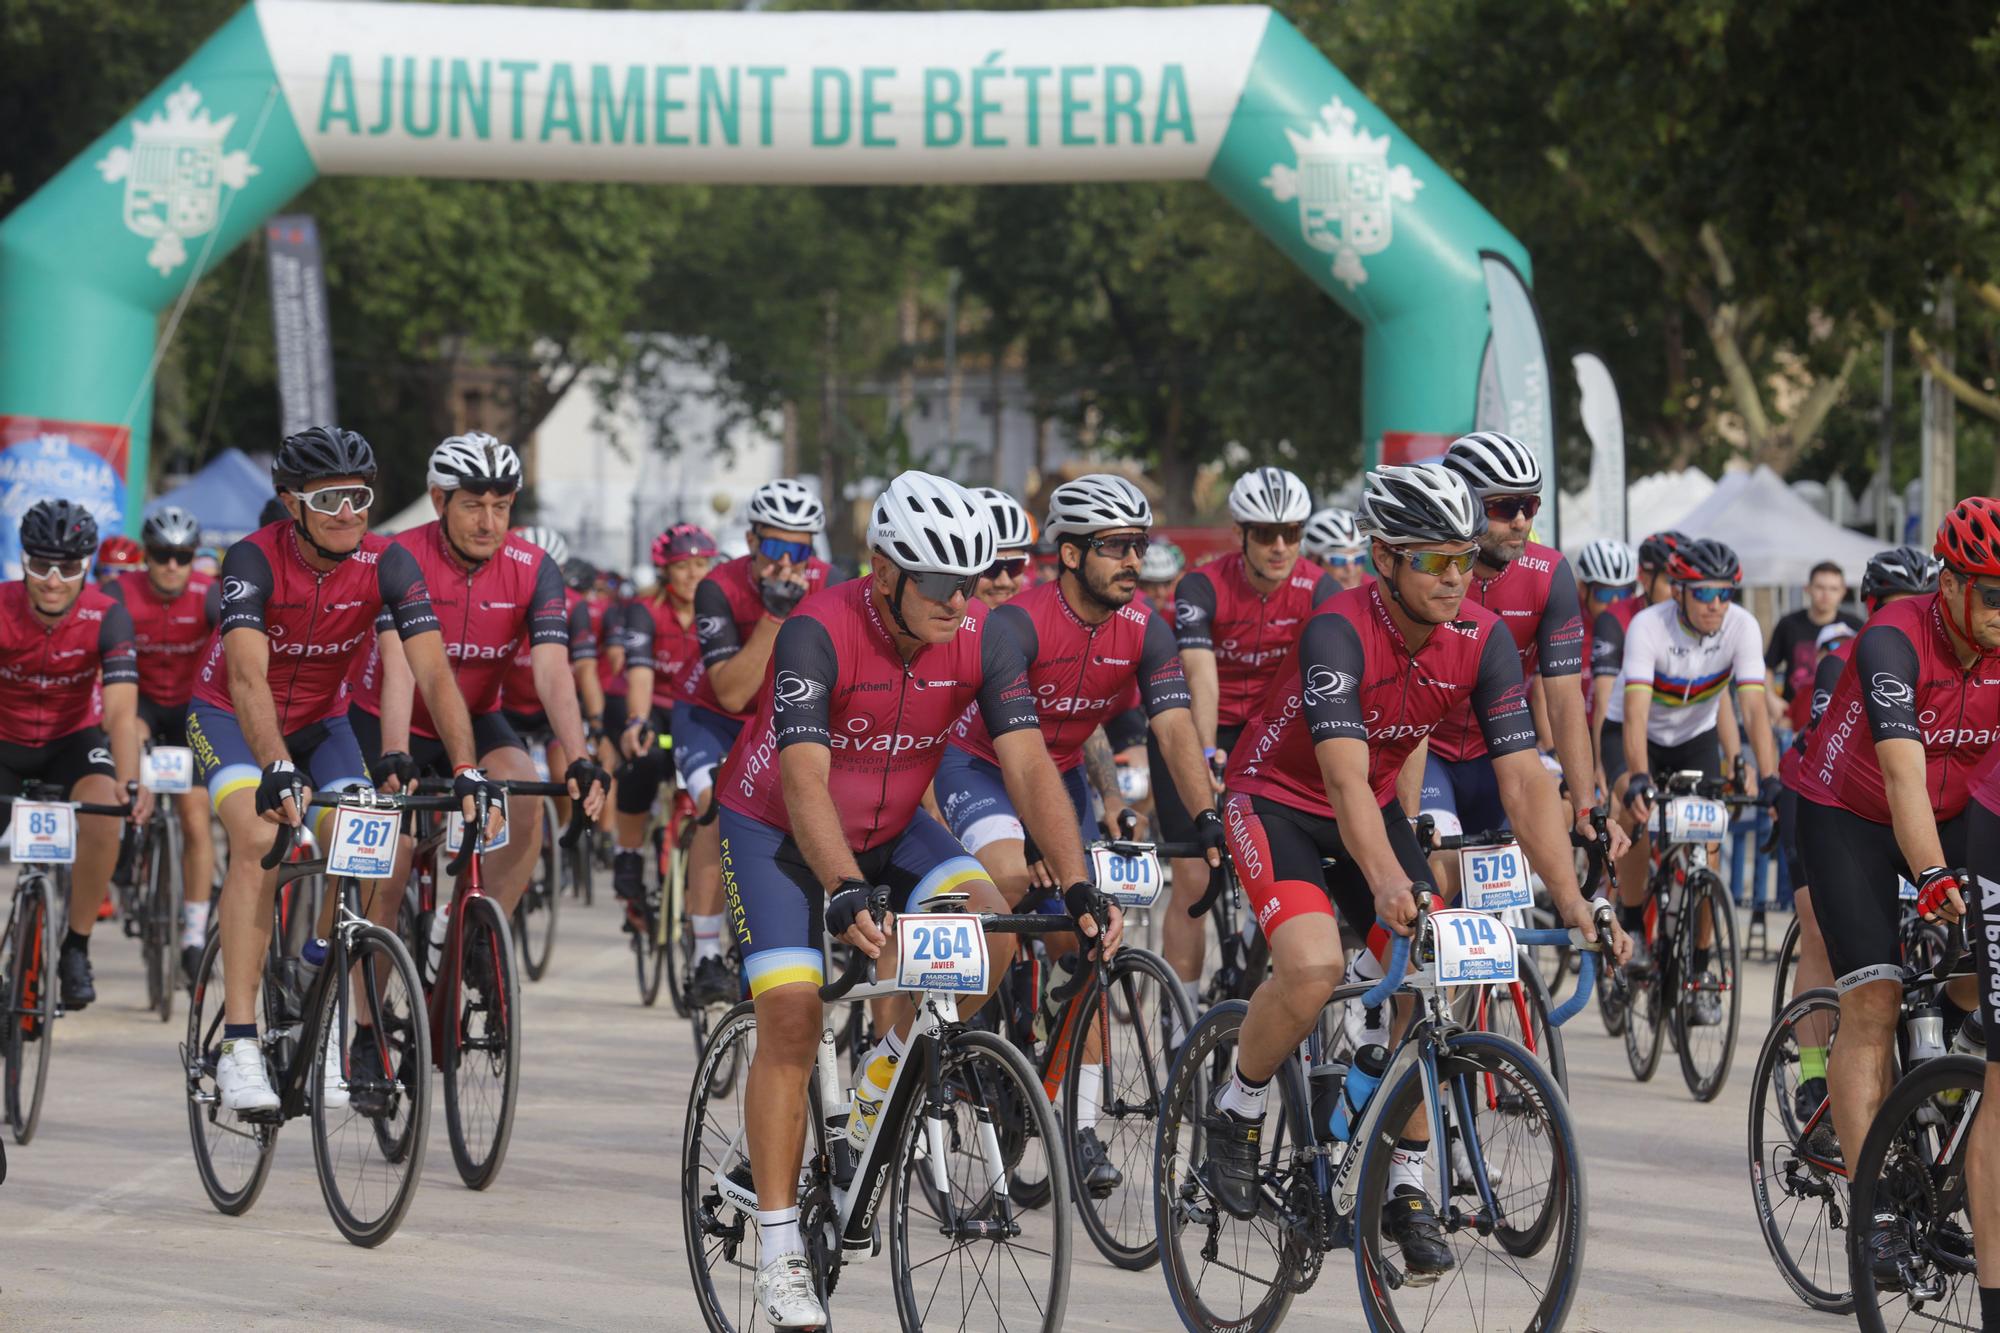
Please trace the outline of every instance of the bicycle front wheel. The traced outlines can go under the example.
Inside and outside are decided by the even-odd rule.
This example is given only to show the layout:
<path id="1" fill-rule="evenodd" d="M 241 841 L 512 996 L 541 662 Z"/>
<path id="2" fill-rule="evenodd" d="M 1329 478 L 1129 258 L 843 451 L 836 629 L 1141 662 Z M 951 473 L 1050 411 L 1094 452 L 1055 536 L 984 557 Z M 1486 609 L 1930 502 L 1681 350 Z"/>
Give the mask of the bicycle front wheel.
<path id="1" fill-rule="evenodd" d="M 1839 1003 L 1834 989 L 1810 990 L 1781 1010 L 1760 1050 L 1750 1094 L 1749 1125 L 1750 1182 L 1759 1226 L 1768 1249 L 1792 1289 L 1812 1308 L 1835 1314 L 1851 1314 L 1854 1305 L 1848 1282 L 1845 1230 L 1851 1225 L 1848 1179 L 1832 1123 L 1824 1069 L 1839 1024 Z"/>
<path id="2" fill-rule="evenodd" d="M 690 1002 L 686 990 L 692 975 L 693 931 L 684 917 L 687 854 L 677 821 L 668 823 L 661 836 L 659 860 L 662 891 L 661 909 L 655 928 L 655 947 L 660 949 L 668 996 L 677 1016 L 687 1017 Z"/>
<path id="3" fill-rule="evenodd" d="M 327 1106 L 322 1079 L 310 1078 L 312 1132 L 315 1167 L 329 1213 L 343 1236 L 356 1246 L 373 1247 L 392 1236 L 409 1208 L 421 1176 L 431 1099 L 431 1055 L 423 992 L 414 963 L 399 940 L 385 928 L 359 928 L 347 953 L 346 975 L 324 989 L 323 1010 L 317 1016 L 315 1062 L 322 1058 L 326 1041 L 349 1041 L 349 1028 L 365 1022 L 374 1029 L 373 1041 L 361 1047 L 374 1056 L 347 1061 L 350 1104 L 339 1109 Z"/>
<path id="4" fill-rule="evenodd" d="M 194 1158 L 204 1190 L 217 1210 L 228 1216 L 241 1215 L 254 1204 L 268 1176 L 280 1121 L 274 1116 L 253 1123 L 222 1107 L 216 1076 L 223 1042 L 225 985 L 221 964 L 220 931 L 211 935 L 205 947 L 190 996 L 185 1040 L 181 1047 Z M 262 1031 L 270 1031 L 263 987 L 258 987 L 258 1003 L 255 1015 Z"/>
<path id="5" fill-rule="evenodd" d="M 1064 1159 L 1049 1149 L 1060 1140 L 1057 1120 L 1033 1069 L 1021 1053 L 994 1033 L 970 1030 L 955 1033 L 939 1046 L 943 1104 L 917 1104 L 903 1123 L 891 1169 L 891 1267 L 898 1312 L 904 1329 L 1061 1329 L 1068 1292 L 1071 1236 L 1070 1185 Z M 1006 1193 L 1009 1154 L 1038 1140 L 1048 1156 L 1052 1207 L 1031 1213 L 1020 1208 Z M 1000 1106 L 1023 1117 L 1024 1145 L 1005 1144 L 995 1129 Z"/>
<path id="6" fill-rule="evenodd" d="M 142 945 L 150 1006 L 162 1022 L 171 1022 L 178 987 L 175 942 L 181 892 L 181 867 L 179 829 L 172 817 L 158 816 L 148 839 L 146 874 L 147 882 L 142 923 Z"/>
<path id="7" fill-rule="evenodd" d="M 1688 875 L 1686 911 L 1681 915 L 1678 983 L 1669 1013 L 1685 1083 L 1698 1102 L 1713 1101 L 1727 1081 L 1740 1021 L 1740 966 L 1734 905 L 1719 879 L 1711 871 L 1698 870 Z"/>
<path id="8" fill-rule="evenodd" d="M 1432 1328 L 1443 1322 L 1494 1330 L 1553 1330 L 1562 1327 L 1577 1293 L 1582 1266 L 1586 1217 L 1584 1166 L 1567 1104 L 1546 1067 L 1516 1043 L 1488 1032 L 1453 1035 L 1437 1056 L 1447 1155 L 1431 1151 L 1424 1184 L 1431 1198 L 1449 1201 L 1440 1213 L 1453 1262 L 1444 1273 L 1414 1273 L 1386 1225 L 1394 1134 L 1376 1134 L 1366 1145 L 1357 1186 L 1354 1259 L 1363 1306 L 1374 1329 Z M 1374 1095 L 1387 1098 L 1382 1125 L 1399 1127 L 1425 1104 L 1421 1069 L 1412 1063 L 1392 1087 L 1384 1085 Z"/>
<path id="9" fill-rule="evenodd" d="M 463 962 L 456 1004 L 446 1007 L 447 1021 L 441 1032 L 444 1102 L 453 1157 L 461 1178 L 470 1189 L 486 1189 L 497 1175 L 508 1148 L 517 1101 L 520 1045 L 519 982 L 506 920 L 497 903 L 484 895 L 468 899 L 463 922 Z"/>
<path id="10" fill-rule="evenodd" d="M 530 881 L 516 906 L 513 933 L 519 942 L 522 967 L 530 981 L 540 981 L 546 973 L 552 953 L 558 915 L 560 860 L 552 811 L 553 803 L 545 799 L 543 806 L 543 840 L 541 854 L 532 872 Z"/>
<path id="11" fill-rule="evenodd" d="M 1483 987 L 1477 1027 L 1513 1039 L 1548 1067 L 1558 1086 L 1567 1095 L 1568 1088 L 1566 1056 L 1561 1032 L 1549 1022 L 1549 995 L 1540 973 L 1535 968 L 1521 968 L 1518 981 L 1510 985 Z"/>
<path id="12" fill-rule="evenodd" d="M 5 982 L 5 1039 L 0 1048 L 5 1053 L 4 1090 L 0 1090 L 5 1116 L 18 1144 L 26 1145 L 35 1134 L 44 1096 L 51 1053 L 58 988 L 55 975 L 57 912 L 52 886 L 47 877 L 31 870 L 17 889 L 5 943 L 5 957 L 0 959 L 0 976 Z"/>
<path id="13" fill-rule="evenodd" d="M 685 1250 L 699 1306 L 707 1327 L 717 1333 L 745 1333 L 762 1325 L 762 1315 L 754 1294 L 754 1278 L 760 1263 L 759 1235 L 754 1213 L 754 1186 L 748 1183 L 746 1108 L 733 1080 L 717 1091 L 716 1064 L 748 1064 L 755 1053 L 757 1016 L 747 1001 L 735 1007 L 718 1025 L 693 1079 L 685 1124 L 681 1165 L 681 1189 Z M 809 1092 L 809 1127 L 818 1123 L 817 1099 Z"/>
<path id="14" fill-rule="evenodd" d="M 1794 915 L 1781 944 L 1777 957 L 1773 987 L 1771 1013 L 1780 1015 L 1792 998 L 1791 989 L 1800 942 L 1800 925 L 1798 917 Z"/>
<path id="15" fill-rule="evenodd" d="M 1629 973 L 1622 981 L 1622 1033 L 1629 1066 L 1636 1080 L 1649 1082 L 1657 1070 L 1663 1049 L 1668 1020 L 1668 1007 L 1662 982 L 1664 961 L 1660 956 L 1667 946 L 1663 938 L 1655 937 L 1645 970 Z"/>

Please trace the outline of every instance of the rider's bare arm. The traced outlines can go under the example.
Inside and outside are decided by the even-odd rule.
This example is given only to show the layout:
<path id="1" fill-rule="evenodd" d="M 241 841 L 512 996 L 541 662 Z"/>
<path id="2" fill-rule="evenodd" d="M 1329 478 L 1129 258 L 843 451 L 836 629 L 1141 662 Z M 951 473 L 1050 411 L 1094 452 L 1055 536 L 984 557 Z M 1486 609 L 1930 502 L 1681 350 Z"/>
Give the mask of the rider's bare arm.
<path id="1" fill-rule="evenodd" d="M 410 748 L 410 726 L 413 713 L 416 683 L 404 652 L 400 635 L 393 627 L 382 627 L 378 621 L 377 640 L 381 678 L 380 705 L 381 745 L 384 753 L 407 753 Z"/>

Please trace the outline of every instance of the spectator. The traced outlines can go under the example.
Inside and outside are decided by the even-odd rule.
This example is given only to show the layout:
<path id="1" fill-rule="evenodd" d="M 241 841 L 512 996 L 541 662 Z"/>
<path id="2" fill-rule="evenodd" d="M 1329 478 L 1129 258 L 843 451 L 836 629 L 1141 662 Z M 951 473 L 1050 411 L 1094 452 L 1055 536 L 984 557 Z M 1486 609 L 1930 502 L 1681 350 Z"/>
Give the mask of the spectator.
<path id="1" fill-rule="evenodd" d="M 1804 727 L 1809 719 L 1813 678 L 1821 629 L 1838 620 L 1858 632 L 1862 619 L 1841 607 L 1848 594 L 1844 574 L 1839 565 L 1828 560 L 1813 567 L 1806 588 L 1806 605 L 1778 619 L 1765 658 L 1774 684 L 1788 704 L 1788 728 L 1795 733 Z"/>

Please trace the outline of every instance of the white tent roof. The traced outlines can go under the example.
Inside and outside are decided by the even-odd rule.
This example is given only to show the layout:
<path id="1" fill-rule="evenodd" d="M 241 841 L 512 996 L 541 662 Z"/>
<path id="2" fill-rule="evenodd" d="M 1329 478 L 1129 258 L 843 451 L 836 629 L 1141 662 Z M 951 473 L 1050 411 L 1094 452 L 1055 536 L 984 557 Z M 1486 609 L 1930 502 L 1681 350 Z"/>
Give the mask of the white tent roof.
<path id="1" fill-rule="evenodd" d="M 412 503 L 403 510 L 389 518 L 370 522 L 370 530 L 385 535 L 393 535 L 433 521 L 437 515 L 426 490 L 420 493 Z"/>
<path id="2" fill-rule="evenodd" d="M 1716 483 L 1698 469 L 1688 468 L 1680 472 L 1651 474 L 1632 484 L 1627 493 L 1627 513 L 1632 540 L 1660 530 L 1681 527 L 1680 519 L 1707 499 L 1716 490 Z M 1573 554 L 1591 541 L 1615 533 L 1615 517 L 1596 515 L 1593 493 L 1588 489 L 1578 493 L 1565 493 L 1562 498 L 1562 538 L 1564 547 Z"/>
<path id="3" fill-rule="evenodd" d="M 1680 517 L 1675 526 L 1691 536 L 1723 540 L 1735 549 L 1743 566 L 1745 587 L 1799 587 L 1806 583 L 1812 566 L 1828 559 L 1841 565 L 1851 585 L 1858 583 L 1868 560 L 1880 549 L 1876 541 L 1835 524 L 1819 514 L 1766 465 L 1752 471 L 1728 473 L 1705 501 Z"/>

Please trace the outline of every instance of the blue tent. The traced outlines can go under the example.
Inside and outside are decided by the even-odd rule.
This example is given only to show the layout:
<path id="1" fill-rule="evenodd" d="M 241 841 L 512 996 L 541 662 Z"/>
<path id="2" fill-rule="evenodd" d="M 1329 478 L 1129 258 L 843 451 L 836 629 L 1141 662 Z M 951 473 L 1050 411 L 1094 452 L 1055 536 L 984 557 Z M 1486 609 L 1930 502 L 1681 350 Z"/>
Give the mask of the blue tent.
<path id="1" fill-rule="evenodd" d="M 275 494 L 268 471 L 239 450 L 231 447 L 212 459 L 183 485 L 161 496 L 147 507 L 148 512 L 171 503 L 187 510 L 201 522 L 205 544 L 220 546 L 234 541 L 257 529 L 260 511 Z"/>

